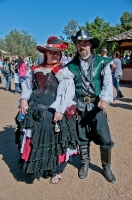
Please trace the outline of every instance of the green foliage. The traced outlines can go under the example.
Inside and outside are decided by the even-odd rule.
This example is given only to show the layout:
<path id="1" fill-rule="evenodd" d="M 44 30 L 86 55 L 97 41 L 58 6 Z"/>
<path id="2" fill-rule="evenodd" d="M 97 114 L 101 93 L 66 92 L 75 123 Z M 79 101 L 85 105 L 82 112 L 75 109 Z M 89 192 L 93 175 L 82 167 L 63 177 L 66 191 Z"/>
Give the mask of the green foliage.
<path id="1" fill-rule="evenodd" d="M 4 39 L 1 39 L 0 37 L 0 49 L 6 51 L 6 49 Z"/>
<path id="2" fill-rule="evenodd" d="M 94 51 L 99 54 L 101 53 L 102 46 L 103 47 L 105 46 L 108 50 L 109 54 L 110 54 L 115 50 L 117 49 L 117 45 L 116 43 L 110 44 L 109 45 L 106 41 L 106 39 L 120 33 L 120 29 L 121 29 L 120 25 L 117 25 L 117 27 L 114 27 L 110 26 L 110 23 L 104 22 L 105 21 L 97 16 L 93 22 L 91 23 L 87 22 L 84 24 L 86 24 L 85 28 L 83 25 L 81 28 L 81 26 L 78 28 L 88 30 L 93 38 L 95 37 L 99 39 L 100 40 L 100 44 L 98 48 Z"/>
<path id="3" fill-rule="evenodd" d="M 124 12 L 120 19 L 122 28 L 127 31 L 128 30 L 132 29 L 132 14 L 127 12 Z"/>
<path id="4" fill-rule="evenodd" d="M 91 23 L 90 23 L 87 21 L 86 20 L 85 26 L 79 26 L 75 20 L 71 20 L 71 22 L 68 22 L 64 29 L 63 33 L 65 34 L 68 40 L 72 37 L 70 36 L 73 35 L 78 31 L 76 30 L 78 27 L 79 31 L 81 29 L 88 30 L 93 38 L 95 37 L 99 39 L 100 40 L 100 44 L 98 48 L 95 49 L 95 53 L 96 53 L 100 54 L 101 52 L 102 47 L 104 47 L 104 46 L 108 49 L 109 55 L 112 54 L 113 51 L 117 50 L 118 46 L 118 44 L 114 42 L 109 44 L 109 43 L 106 42 L 106 39 L 121 33 L 128 30 L 132 29 L 132 14 L 127 12 L 124 12 L 120 19 L 121 23 L 122 24 L 117 24 L 114 26 L 110 26 L 110 23 L 104 21 L 104 20 L 97 16 L 93 22 Z M 71 46 L 74 46 L 72 42 L 71 41 Z M 71 48 L 70 50 L 72 50 Z"/>
<path id="5" fill-rule="evenodd" d="M 11 30 L 9 34 L 7 36 L 6 34 L 5 40 L 5 44 L 7 48 L 8 52 L 10 52 L 12 54 L 16 54 L 20 56 L 27 56 L 34 57 L 35 52 L 35 48 L 37 44 L 35 39 L 30 36 L 28 32 L 23 30 L 19 32 L 15 29 L 16 30 Z"/>
<path id="6" fill-rule="evenodd" d="M 78 22 L 74 20 L 70 20 L 72 21 L 68 22 L 66 26 L 64 26 L 63 35 L 64 33 L 67 37 L 67 40 L 70 40 L 71 39 L 71 35 L 75 35 L 77 31 L 78 26 Z"/>

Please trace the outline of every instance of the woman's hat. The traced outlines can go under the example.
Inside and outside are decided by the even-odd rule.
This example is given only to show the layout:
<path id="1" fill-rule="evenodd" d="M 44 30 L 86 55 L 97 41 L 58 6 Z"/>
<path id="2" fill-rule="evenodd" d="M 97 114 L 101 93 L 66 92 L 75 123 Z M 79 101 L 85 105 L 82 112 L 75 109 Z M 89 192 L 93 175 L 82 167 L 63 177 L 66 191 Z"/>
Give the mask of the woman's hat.
<path id="1" fill-rule="evenodd" d="M 37 46 L 36 48 L 39 52 L 44 53 L 46 50 L 51 51 L 63 51 L 68 48 L 68 43 L 66 42 L 64 42 L 56 37 L 57 36 L 52 36 L 48 38 L 47 43 L 41 46 Z"/>
<path id="2" fill-rule="evenodd" d="M 71 38 L 75 45 L 77 41 L 81 41 L 86 40 L 90 41 L 92 44 L 92 48 L 94 49 L 99 46 L 99 42 L 100 42 L 98 38 L 93 38 L 91 37 L 89 32 L 85 30 L 81 30 L 77 32 L 75 36 L 72 35 Z"/>

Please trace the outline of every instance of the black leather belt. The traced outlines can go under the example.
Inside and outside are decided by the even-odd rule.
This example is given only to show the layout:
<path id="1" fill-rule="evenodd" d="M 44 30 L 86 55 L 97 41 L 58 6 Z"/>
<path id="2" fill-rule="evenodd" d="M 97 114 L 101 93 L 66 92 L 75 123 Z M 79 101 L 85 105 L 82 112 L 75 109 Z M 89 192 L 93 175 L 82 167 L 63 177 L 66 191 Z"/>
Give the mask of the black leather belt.
<path id="1" fill-rule="evenodd" d="M 77 100 L 78 99 L 84 103 L 86 104 L 93 103 L 98 103 L 99 101 L 99 97 L 92 98 L 88 96 L 82 97 L 84 96 L 77 96 Z"/>

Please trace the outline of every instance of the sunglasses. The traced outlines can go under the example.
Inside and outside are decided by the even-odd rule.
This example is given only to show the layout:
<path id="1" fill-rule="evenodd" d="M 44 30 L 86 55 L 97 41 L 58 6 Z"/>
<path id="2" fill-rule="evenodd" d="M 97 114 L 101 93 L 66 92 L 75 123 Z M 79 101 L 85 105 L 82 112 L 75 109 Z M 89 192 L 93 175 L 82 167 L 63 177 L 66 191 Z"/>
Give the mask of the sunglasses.
<path id="1" fill-rule="evenodd" d="M 51 51 L 45 51 L 48 52 L 52 55 L 56 55 L 60 56 L 61 54 L 61 52 Z"/>

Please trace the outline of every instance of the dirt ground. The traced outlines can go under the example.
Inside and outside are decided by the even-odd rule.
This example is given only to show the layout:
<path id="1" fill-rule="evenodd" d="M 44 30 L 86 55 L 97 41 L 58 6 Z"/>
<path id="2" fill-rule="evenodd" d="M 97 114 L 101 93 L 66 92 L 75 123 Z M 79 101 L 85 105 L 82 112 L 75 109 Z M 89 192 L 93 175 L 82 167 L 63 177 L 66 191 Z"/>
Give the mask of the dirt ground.
<path id="1" fill-rule="evenodd" d="M 111 104 L 107 110 L 110 129 L 111 131 L 112 138 L 115 143 L 112 152 L 112 164 L 111 168 L 115 175 L 117 180 L 115 184 L 108 183 L 102 174 L 102 170 L 101 166 L 100 157 L 99 147 L 92 143 L 90 156 L 91 156 L 91 162 L 89 172 L 87 178 L 82 180 L 78 178 L 78 170 L 80 163 L 79 156 L 75 156 L 71 163 L 68 164 L 63 174 L 62 173 L 62 178 L 59 184 L 53 185 L 49 184 L 49 179 L 43 179 L 32 181 L 31 177 L 22 172 L 17 166 L 19 154 L 14 141 L 14 137 L 15 123 L 14 118 L 18 110 L 17 108 L 18 102 L 19 94 L 15 95 L 14 92 L 14 79 L 12 79 L 12 91 L 10 92 L 4 90 L 5 81 L 6 80 L 2 79 L 3 82 L 0 86 L 0 170 L 0 200 L 69 200 L 81 200 L 79 199 L 88 200 L 132 200 L 132 85 L 125 84 L 121 85 L 121 89 L 125 97 L 121 101 L 116 100 L 113 104 Z"/>

